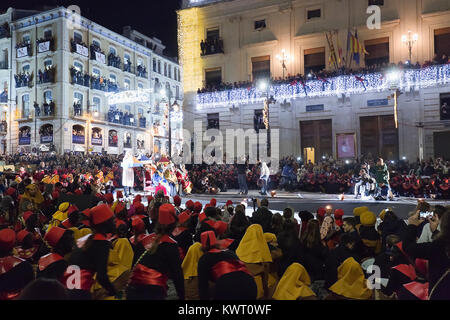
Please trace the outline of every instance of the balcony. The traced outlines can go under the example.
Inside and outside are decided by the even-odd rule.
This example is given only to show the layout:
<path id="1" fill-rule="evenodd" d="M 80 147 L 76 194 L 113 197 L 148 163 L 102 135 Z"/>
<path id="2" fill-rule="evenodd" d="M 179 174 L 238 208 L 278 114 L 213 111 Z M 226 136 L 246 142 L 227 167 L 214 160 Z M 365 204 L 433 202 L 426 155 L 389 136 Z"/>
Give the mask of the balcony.
<path id="1" fill-rule="evenodd" d="M 49 102 L 51 103 L 44 103 L 41 107 L 38 103 L 34 104 L 34 106 L 35 114 L 37 118 L 52 118 L 56 116 L 56 107 L 54 102 L 52 101 Z"/>
<path id="2" fill-rule="evenodd" d="M 71 39 L 71 52 L 73 53 L 77 53 L 85 57 L 89 57 L 89 52 L 88 48 L 86 44 L 80 41 L 75 39 Z"/>
<path id="3" fill-rule="evenodd" d="M 1 121 L 0 122 L 0 135 L 3 136 L 7 135 L 8 127 L 7 121 L 3 120 Z"/>
<path id="4" fill-rule="evenodd" d="M 23 72 L 25 73 L 22 73 L 14 75 L 16 86 L 16 88 L 20 88 L 25 87 L 32 88 L 33 86 L 33 73 Z"/>
<path id="5" fill-rule="evenodd" d="M 38 72 L 38 84 L 44 84 L 51 83 L 55 83 L 56 75 L 56 67 L 54 66 L 49 66 L 44 69 L 44 71 L 40 70 Z"/>
<path id="6" fill-rule="evenodd" d="M 19 43 L 21 44 L 17 44 L 16 47 L 17 58 L 30 57 L 34 54 L 33 53 L 32 48 L 30 43 Z"/>
<path id="7" fill-rule="evenodd" d="M 122 89 L 118 86 L 116 82 L 110 80 L 103 77 L 99 77 L 94 75 L 90 77 L 90 88 L 92 89 L 99 90 L 105 92 L 112 92 L 116 93 L 122 91 Z"/>
<path id="8" fill-rule="evenodd" d="M 0 61 L 0 70 L 7 70 L 9 69 L 8 62 L 6 61 Z"/>
<path id="9" fill-rule="evenodd" d="M 104 53 L 101 49 L 101 48 L 95 45 L 96 44 L 91 44 L 90 48 L 91 56 L 91 60 L 97 61 L 103 64 L 106 64 L 106 57 Z"/>
<path id="10" fill-rule="evenodd" d="M 53 38 L 50 38 L 46 39 L 42 39 L 36 40 L 37 45 L 38 53 L 42 53 L 50 51 L 54 51 L 54 40 Z"/>
<path id="11" fill-rule="evenodd" d="M 119 56 L 115 55 L 112 53 L 111 52 L 108 56 L 108 66 L 111 66 L 118 69 L 122 69 L 122 67 L 121 58 Z"/>
<path id="12" fill-rule="evenodd" d="M 90 79 L 90 78 L 89 74 L 85 73 L 84 74 L 73 67 L 70 68 L 71 84 L 75 84 L 87 87 L 89 87 Z"/>
<path id="13" fill-rule="evenodd" d="M 201 50 L 201 56 L 205 56 L 215 54 L 224 53 L 223 44 L 223 39 L 219 38 L 210 38 L 203 41 L 203 39 L 200 44 Z"/>
<path id="14" fill-rule="evenodd" d="M 138 65 L 136 69 L 136 74 L 138 77 L 147 78 L 147 71 L 145 66 Z"/>

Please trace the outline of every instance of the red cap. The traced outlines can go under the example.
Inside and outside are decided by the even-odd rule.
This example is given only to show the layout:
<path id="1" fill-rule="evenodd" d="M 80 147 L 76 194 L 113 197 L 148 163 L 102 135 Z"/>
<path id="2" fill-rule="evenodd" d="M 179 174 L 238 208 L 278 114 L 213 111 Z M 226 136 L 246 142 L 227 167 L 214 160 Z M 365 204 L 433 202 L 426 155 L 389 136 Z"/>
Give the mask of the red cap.
<path id="1" fill-rule="evenodd" d="M 18 243 L 18 244 L 22 244 L 26 236 L 31 235 L 31 233 L 26 230 L 22 230 L 18 233 L 17 234 L 16 239 Z"/>
<path id="2" fill-rule="evenodd" d="M 212 231 L 206 231 L 201 234 L 201 243 L 203 248 L 211 247 L 215 245 L 217 242 L 217 240 L 214 232 Z"/>
<path id="3" fill-rule="evenodd" d="M 75 205 L 71 205 L 73 206 L 70 206 L 68 210 L 68 213 L 69 217 L 72 213 L 79 211 L 78 207 Z"/>
<path id="4" fill-rule="evenodd" d="M 216 221 L 214 224 L 214 228 L 219 235 L 220 235 L 224 234 L 227 230 L 228 228 L 228 224 L 222 221 Z"/>
<path id="5" fill-rule="evenodd" d="M 179 206 L 181 205 L 181 198 L 177 195 L 176 195 L 173 197 L 174 205 L 178 207 Z"/>
<path id="6" fill-rule="evenodd" d="M 16 189 L 15 189 L 11 187 L 9 187 L 6 192 L 7 195 L 11 196 L 16 193 Z"/>
<path id="7" fill-rule="evenodd" d="M 226 202 L 226 206 L 230 206 L 234 203 L 230 200 L 229 200 Z"/>
<path id="8" fill-rule="evenodd" d="M 0 231 L 0 250 L 7 251 L 11 250 L 14 246 L 16 241 L 16 233 L 11 229 L 4 229 Z"/>
<path id="9" fill-rule="evenodd" d="M 158 222 L 162 225 L 168 225 L 173 223 L 176 221 L 175 217 L 175 207 L 171 204 L 166 204 L 168 203 L 161 205 L 159 208 Z"/>
<path id="10" fill-rule="evenodd" d="M 317 215 L 321 217 L 322 218 L 325 216 L 326 212 L 326 210 L 322 207 L 320 207 L 317 211 Z"/>
<path id="11" fill-rule="evenodd" d="M 334 213 L 334 217 L 337 219 L 341 219 L 344 215 L 344 210 L 342 209 L 336 209 Z"/>
<path id="12" fill-rule="evenodd" d="M 36 214 L 31 211 L 27 211 L 23 214 L 23 218 L 25 222 L 33 215 Z"/>
<path id="13" fill-rule="evenodd" d="M 45 234 L 44 238 L 45 242 L 46 240 L 50 246 L 54 248 L 58 243 L 64 234 L 64 232 L 67 230 L 59 227 L 53 227 Z"/>
<path id="14" fill-rule="evenodd" d="M 55 191 L 52 192 L 52 198 L 55 199 L 59 198 L 59 192 L 55 190 Z"/>
<path id="15" fill-rule="evenodd" d="M 211 207 L 214 207 L 209 203 L 207 204 L 205 204 L 204 209 Z"/>
<path id="16" fill-rule="evenodd" d="M 141 202 L 142 198 L 141 195 L 137 194 L 139 195 L 135 195 L 137 196 L 133 199 L 133 203 L 140 202 Z"/>
<path id="17" fill-rule="evenodd" d="M 132 229 L 136 230 L 135 231 L 135 232 L 140 233 L 144 232 L 145 228 L 145 224 L 143 220 L 140 218 L 136 216 L 134 216 L 130 219 L 132 219 Z"/>
<path id="18" fill-rule="evenodd" d="M 200 213 L 202 209 L 202 207 L 203 207 L 201 203 L 197 201 L 197 202 L 194 203 L 194 205 L 193 209 L 194 213 Z"/>
<path id="19" fill-rule="evenodd" d="M 120 191 L 117 191 L 116 196 L 117 199 L 122 199 L 123 198 L 123 194 L 122 191 L 118 190 Z"/>
<path id="20" fill-rule="evenodd" d="M 135 204 L 134 205 L 136 210 L 136 214 L 143 214 L 145 211 L 145 206 L 140 202 Z"/>
<path id="21" fill-rule="evenodd" d="M 104 198 L 108 204 L 112 204 L 114 202 L 114 198 L 112 193 L 108 193 L 104 195 Z"/>
<path id="22" fill-rule="evenodd" d="M 192 200 L 188 200 L 186 203 L 186 208 L 192 211 L 194 211 L 194 202 Z"/>
<path id="23" fill-rule="evenodd" d="M 186 222 L 190 217 L 189 213 L 186 211 L 185 211 L 178 215 L 178 217 L 179 223 L 182 224 Z"/>
<path id="24" fill-rule="evenodd" d="M 218 201 L 214 198 L 213 197 L 210 201 L 210 205 L 214 207 L 216 206 L 217 202 Z"/>
<path id="25" fill-rule="evenodd" d="M 98 225 L 104 222 L 105 222 L 113 217 L 113 213 L 109 206 L 105 204 L 102 204 L 95 207 L 90 210 L 90 218 L 93 225 Z"/>
<path id="26" fill-rule="evenodd" d="M 83 191 L 82 190 L 78 188 L 78 189 L 75 190 L 75 194 L 78 195 L 82 195 L 83 193 Z"/>

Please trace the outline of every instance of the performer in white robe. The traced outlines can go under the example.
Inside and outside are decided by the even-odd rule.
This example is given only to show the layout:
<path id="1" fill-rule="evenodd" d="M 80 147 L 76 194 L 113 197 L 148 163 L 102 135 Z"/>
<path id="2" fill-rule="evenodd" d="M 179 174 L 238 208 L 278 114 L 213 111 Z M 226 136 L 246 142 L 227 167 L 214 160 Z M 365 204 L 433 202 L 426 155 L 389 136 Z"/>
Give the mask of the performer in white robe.
<path id="1" fill-rule="evenodd" d="M 122 184 L 124 188 L 124 193 L 125 197 L 126 197 L 130 196 L 131 192 L 131 190 L 134 186 L 134 178 L 133 161 L 133 157 L 130 151 L 127 151 L 125 156 L 121 165 L 123 169 L 122 176 Z"/>

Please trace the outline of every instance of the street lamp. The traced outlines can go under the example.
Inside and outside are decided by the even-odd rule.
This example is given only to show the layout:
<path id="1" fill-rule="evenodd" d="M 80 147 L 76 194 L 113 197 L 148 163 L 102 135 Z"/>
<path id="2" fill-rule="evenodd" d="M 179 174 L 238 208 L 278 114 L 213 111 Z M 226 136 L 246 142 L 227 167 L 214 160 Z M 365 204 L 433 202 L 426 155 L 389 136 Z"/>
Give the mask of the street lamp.
<path id="1" fill-rule="evenodd" d="M 168 99 L 168 118 L 169 130 L 168 128 L 169 134 L 169 138 L 168 136 L 169 142 L 169 150 L 168 150 L 170 159 L 172 156 L 172 142 L 171 121 L 171 113 L 172 109 L 175 110 L 179 110 L 180 107 L 175 98 L 173 105 L 172 103 L 171 105 L 172 92 L 169 87 L 168 91 L 167 89 L 161 89 L 160 94 L 162 97 L 162 101 L 166 96 Z"/>
<path id="2" fill-rule="evenodd" d="M 418 40 L 418 35 L 419 34 L 415 33 L 413 35 L 411 31 L 408 31 L 408 35 L 403 35 L 401 41 L 402 39 L 402 43 L 406 44 L 408 46 L 409 52 L 409 61 L 411 61 L 412 57 L 412 48 L 414 45 Z"/>
<path id="3" fill-rule="evenodd" d="M 268 156 L 270 153 L 271 148 L 270 133 L 270 126 L 269 119 L 270 105 L 276 103 L 276 100 L 269 94 L 270 88 L 269 83 L 270 85 L 269 80 L 267 80 L 263 79 L 258 82 L 258 89 L 264 93 L 265 98 L 264 103 L 263 116 L 265 127 L 267 131 L 267 140 Z M 259 156 L 259 147 L 258 149 L 258 158 Z"/>
<path id="4" fill-rule="evenodd" d="M 291 57 L 287 54 L 286 53 L 285 49 L 282 49 L 281 54 L 282 55 L 277 55 L 276 58 L 278 59 L 282 66 L 283 72 L 283 79 L 284 81 L 285 73 L 285 68 L 287 71 L 286 63 L 289 62 L 290 58 Z"/>

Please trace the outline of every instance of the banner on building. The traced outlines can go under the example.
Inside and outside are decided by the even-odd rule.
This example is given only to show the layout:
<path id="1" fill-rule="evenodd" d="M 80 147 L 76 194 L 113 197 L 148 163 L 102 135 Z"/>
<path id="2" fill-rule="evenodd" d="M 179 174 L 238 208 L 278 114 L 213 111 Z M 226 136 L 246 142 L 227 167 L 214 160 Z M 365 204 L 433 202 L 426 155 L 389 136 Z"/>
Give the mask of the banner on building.
<path id="1" fill-rule="evenodd" d="M 23 57 L 28 56 L 28 47 L 21 47 L 23 48 L 18 48 L 17 51 L 17 58 L 19 58 Z"/>
<path id="2" fill-rule="evenodd" d="M 53 143 L 53 137 L 52 135 L 50 136 L 41 136 L 41 143 Z"/>
<path id="3" fill-rule="evenodd" d="M 351 134 L 337 134 L 336 139 L 337 149 L 337 153 L 338 159 L 352 159 L 356 158 L 356 138 L 354 133 L 349 133 Z"/>
<path id="4" fill-rule="evenodd" d="M 92 145 L 101 146 L 102 146 L 102 139 L 100 138 L 93 138 L 91 139 Z"/>
<path id="5" fill-rule="evenodd" d="M 44 41 L 46 42 L 42 42 L 38 44 L 38 53 L 46 52 L 50 50 L 50 41 Z"/>
<path id="6" fill-rule="evenodd" d="M 95 52 L 96 60 L 96 61 L 100 62 L 104 64 L 106 64 L 106 59 L 105 55 L 99 52 Z"/>
<path id="7" fill-rule="evenodd" d="M 85 136 L 83 136 L 73 135 L 73 143 L 76 144 L 85 144 Z"/>
<path id="8" fill-rule="evenodd" d="M 83 46 L 79 44 L 76 44 L 76 51 L 77 53 L 86 57 L 90 56 L 89 55 L 89 53 L 88 48 Z"/>
<path id="9" fill-rule="evenodd" d="M 19 145 L 30 145 L 31 143 L 31 137 L 20 137 L 19 140 Z"/>

